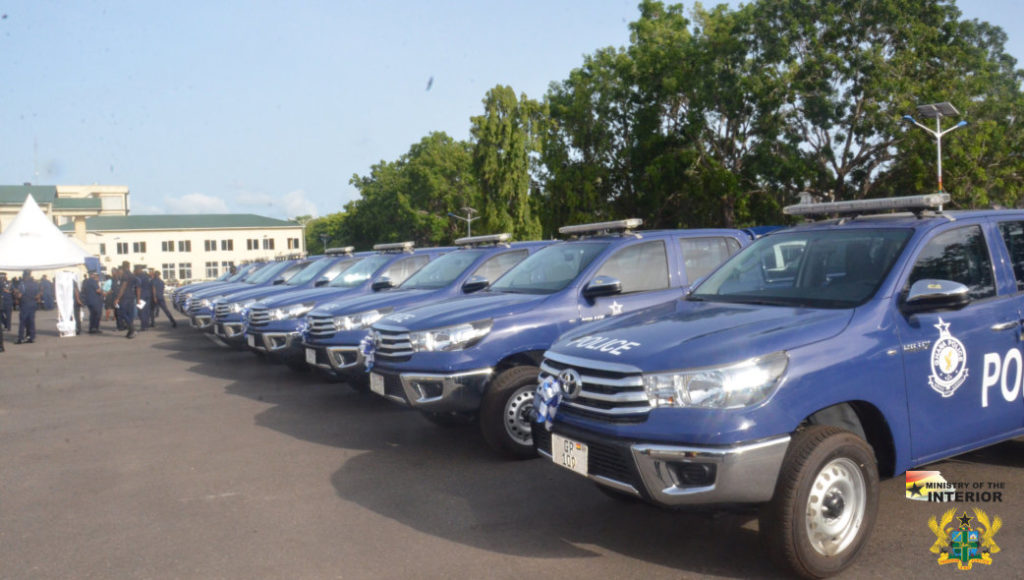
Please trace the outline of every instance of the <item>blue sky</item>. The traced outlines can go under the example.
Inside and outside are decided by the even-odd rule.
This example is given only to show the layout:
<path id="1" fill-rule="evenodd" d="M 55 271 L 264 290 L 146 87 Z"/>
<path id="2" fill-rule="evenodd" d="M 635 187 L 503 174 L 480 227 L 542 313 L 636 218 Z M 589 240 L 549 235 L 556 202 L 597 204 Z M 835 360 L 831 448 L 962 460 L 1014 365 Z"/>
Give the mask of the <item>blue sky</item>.
<path id="1" fill-rule="evenodd" d="M 481 113 L 484 92 L 500 82 L 537 99 L 595 49 L 628 44 L 628 23 L 636 18 L 638 0 L 406 1 L 251 1 L 175 2 L 22 0 L 0 4 L 0 184 L 105 184 L 130 186 L 133 213 L 245 212 L 278 217 L 333 213 L 358 194 L 348 183 L 353 174 L 365 175 L 373 163 L 394 160 L 430 131 L 443 131 L 460 140 L 469 137 L 469 117 Z M 965 16 L 1005 25 L 1009 50 L 1024 66 L 1024 36 L 1007 25 L 1022 21 L 1024 4 L 1006 0 L 959 1 Z"/>

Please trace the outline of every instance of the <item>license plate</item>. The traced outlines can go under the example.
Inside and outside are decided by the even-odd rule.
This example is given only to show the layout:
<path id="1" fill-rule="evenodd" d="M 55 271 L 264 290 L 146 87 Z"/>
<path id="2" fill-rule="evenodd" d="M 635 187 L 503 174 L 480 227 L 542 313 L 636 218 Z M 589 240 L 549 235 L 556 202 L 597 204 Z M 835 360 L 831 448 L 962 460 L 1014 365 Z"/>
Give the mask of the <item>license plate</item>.
<path id="1" fill-rule="evenodd" d="M 560 436 L 556 434 L 551 434 L 551 454 L 553 462 L 584 476 L 588 475 L 588 444 L 577 442 Z"/>
<path id="2" fill-rule="evenodd" d="M 256 346 L 255 336 L 251 335 L 247 335 L 247 338 L 246 336 L 248 346 L 251 347 L 255 348 Z"/>
<path id="3" fill-rule="evenodd" d="M 374 373 L 370 373 L 370 387 L 371 391 L 379 395 L 385 395 L 384 377 L 382 375 Z"/>
<path id="4" fill-rule="evenodd" d="M 305 359 L 308 364 L 312 365 L 316 365 L 317 359 L 316 350 L 311 348 L 305 348 Z"/>

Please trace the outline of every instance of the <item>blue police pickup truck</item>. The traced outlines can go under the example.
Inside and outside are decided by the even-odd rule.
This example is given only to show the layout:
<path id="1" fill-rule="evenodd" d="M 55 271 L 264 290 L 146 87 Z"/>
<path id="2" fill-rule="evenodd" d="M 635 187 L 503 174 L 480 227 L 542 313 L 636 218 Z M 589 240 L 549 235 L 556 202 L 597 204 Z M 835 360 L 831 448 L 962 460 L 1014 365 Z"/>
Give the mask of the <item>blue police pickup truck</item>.
<path id="1" fill-rule="evenodd" d="M 368 385 L 360 346 L 371 324 L 383 317 L 397 311 L 473 293 L 486 288 L 509 269 L 535 251 L 552 242 L 508 242 L 511 236 L 506 233 L 456 239 L 455 243 L 459 250 L 448 253 L 434 260 L 393 290 L 341 299 L 316 306 L 307 316 L 308 329 L 304 337 L 306 362 L 332 377 L 342 379 L 358 390 L 365 390 Z"/>
<path id="2" fill-rule="evenodd" d="M 534 457 L 530 427 L 530 414 L 541 355 L 561 334 L 584 323 L 620 315 L 682 296 L 686 286 L 712 270 L 750 241 L 749 234 L 736 230 L 635 231 L 641 219 L 563 227 L 559 232 L 576 238 L 544 247 L 515 266 L 483 292 L 388 315 L 372 326 L 373 360 L 370 382 L 372 392 L 422 411 L 428 419 L 441 424 L 478 418 L 484 438 L 496 451 L 512 457 Z"/>
<path id="3" fill-rule="evenodd" d="M 266 287 L 282 285 L 309 265 L 314 260 L 302 259 L 287 259 L 270 263 L 266 266 L 255 271 L 242 282 L 219 286 L 194 293 L 190 299 L 188 308 L 186 313 L 190 319 L 192 327 L 202 330 L 211 330 L 214 318 L 214 301 L 231 293 L 256 287 Z"/>
<path id="4" fill-rule="evenodd" d="M 306 316 L 316 305 L 342 298 L 372 293 L 394 288 L 435 258 L 453 250 L 449 247 L 416 249 L 413 242 L 400 242 L 374 245 L 375 254 L 366 256 L 322 287 L 290 292 L 262 300 L 252 305 L 247 314 L 247 326 L 244 334 L 247 346 L 260 355 L 266 355 L 275 362 L 282 362 L 296 370 L 308 370 L 302 339 L 307 327 Z"/>
<path id="5" fill-rule="evenodd" d="M 740 252 L 679 300 L 566 334 L 543 355 L 533 436 L 538 450 L 556 463 L 590 479 L 613 496 L 636 497 L 667 507 L 746 504 L 761 507 L 760 531 L 772 559 L 787 571 L 803 577 L 826 577 L 847 568 L 865 544 L 876 517 L 880 476 L 894 476 L 911 468 L 1024 434 L 1022 331 L 1024 323 L 1024 211 L 941 211 L 949 196 L 944 194 L 790 206 L 790 215 L 840 216 L 768 234 Z"/>
<path id="6" fill-rule="evenodd" d="M 187 315 L 190 300 L 196 293 L 241 282 L 267 264 L 265 263 L 254 262 L 237 267 L 236 273 L 226 272 L 220 277 L 214 280 L 201 282 L 197 282 L 178 287 L 172 293 L 172 301 L 175 309 Z"/>
<path id="7" fill-rule="evenodd" d="M 328 249 L 324 256 L 319 256 L 313 259 L 300 271 L 280 285 L 258 287 L 227 294 L 214 300 L 212 305 L 214 318 L 211 330 L 226 345 L 232 347 L 241 347 L 245 345 L 244 332 L 248 309 L 260 300 L 293 291 L 324 286 L 360 260 L 352 253 L 353 247 Z"/>

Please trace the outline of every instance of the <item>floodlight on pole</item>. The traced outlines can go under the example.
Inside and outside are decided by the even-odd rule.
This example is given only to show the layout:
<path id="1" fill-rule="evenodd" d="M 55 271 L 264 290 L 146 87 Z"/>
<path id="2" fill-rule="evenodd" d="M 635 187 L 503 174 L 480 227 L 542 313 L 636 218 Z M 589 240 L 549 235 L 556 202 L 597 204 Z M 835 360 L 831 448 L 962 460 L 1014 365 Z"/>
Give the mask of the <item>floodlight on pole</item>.
<path id="1" fill-rule="evenodd" d="M 461 216 L 448 211 L 448 216 L 461 220 L 466 222 L 467 226 L 467 237 L 471 236 L 471 225 L 472 221 L 479 219 L 480 216 L 473 216 L 472 214 L 478 212 L 474 208 L 468 207 L 460 208 L 467 213 L 466 217 Z"/>
<path id="2" fill-rule="evenodd" d="M 937 175 L 939 192 L 943 192 L 942 171 L 942 137 L 952 131 L 967 125 L 967 121 L 962 121 L 944 131 L 941 128 L 941 118 L 956 116 L 960 114 L 951 103 L 943 102 L 917 106 L 917 113 L 925 118 L 934 118 L 936 125 L 933 130 L 914 119 L 911 115 L 903 115 L 903 121 L 913 124 L 929 133 L 937 140 Z"/>
<path id="3" fill-rule="evenodd" d="M 319 233 L 319 238 L 322 242 L 322 246 L 325 250 L 327 247 L 327 243 L 330 239 L 331 238 L 330 234 L 325 233 L 321 233 L 320 235 Z"/>

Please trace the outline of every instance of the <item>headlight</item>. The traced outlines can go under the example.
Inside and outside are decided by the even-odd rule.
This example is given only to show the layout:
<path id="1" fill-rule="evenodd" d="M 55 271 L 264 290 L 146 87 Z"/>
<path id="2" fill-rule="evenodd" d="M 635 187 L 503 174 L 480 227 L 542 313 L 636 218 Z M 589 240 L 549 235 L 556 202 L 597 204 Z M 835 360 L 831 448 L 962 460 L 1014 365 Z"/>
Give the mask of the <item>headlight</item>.
<path id="1" fill-rule="evenodd" d="M 209 308 L 212 304 L 211 300 L 207 298 L 205 298 L 192 302 L 192 306 L 196 308 Z"/>
<path id="2" fill-rule="evenodd" d="M 465 349 L 475 344 L 490 332 L 492 325 L 492 320 L 485 320 L 476 322 L 457 325 L 424 331 L 410 333 L 410 340 L 413 352 L 434 351 L 453 351 Z"/>
<path id="3" fill-rule="evenodd" d="M 245 302 L 236 302 L 228 304 L 228 309 L 230 313 L 243 313 L 257 301 L 252 300 Z"/>
<path id="4" fill-rule="evenodd" d="M 779 384 L 788 364 L 788 355 L 782 351 L 753 358 L 726 366 L 644 375 L 643 380 L 646 393 L 652 405 L 658 407 L 737 408 L 755 405 L 765 400 Z"/>
<path id="5" fill-rule="evenodd" d="M 273 320 L 283 320 L 296 318 L 304 315 L 310 311 L 315 306 L 315 302 L 306 302 L 302 303 L 280 308 L 274 309 L 270 311 L 270 318 Z"/>
<path id="6" fill-rule="evenodd" d="M 395 308 L 388 308 L 378 309 L 347 315 L 334 317 L 333 321 L 335 329 L 339 331 L 364 329 L 368 327 L 379 320 L 384 316 L 391 313 Z"/>

